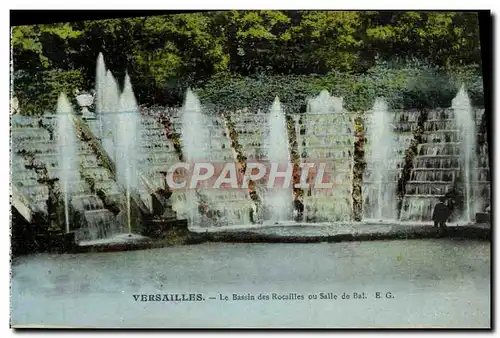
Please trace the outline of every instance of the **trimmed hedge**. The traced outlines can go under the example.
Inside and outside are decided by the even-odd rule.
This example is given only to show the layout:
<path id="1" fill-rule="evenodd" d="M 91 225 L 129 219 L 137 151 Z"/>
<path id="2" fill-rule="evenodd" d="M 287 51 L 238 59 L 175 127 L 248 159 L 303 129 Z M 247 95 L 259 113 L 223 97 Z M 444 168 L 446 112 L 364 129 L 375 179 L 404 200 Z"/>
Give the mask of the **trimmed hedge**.
<path id="1" fill-rule="evenodd" d="M 387 99 L 390 108 L 395 109 L 448 107 L 463 82 L 475 107 L 484 107 L 483 85 L 480 66 L 474 65 L 444 69 L 416 61 L 411 61 L 403 64 L 380 62 L 363 74 L 334 72 L 324 75 L 311 74 L 307 75 L 275 75 L 259 74 L 248 77 L 227 73 L 219 73 L 194 89 L 207 111 L 224 112 L 245 108 L 267 110 L 277 95 L 288 113 L 305 112 L 308 99 L 318 95 L 322 89 L 328 89 L 332 95 L 344 97 L 345 109 L 352 111 L 365 111 L 371 108 L 376 97 L 381 95 Z M 29 115 L 36 115 L 55 108 L 59 92 L 63 91 L 72 98 L 75 89 L 90 89 L 84 87 L 86 82 L 80 70 L 65 71 L 57 70 L 42 72 L 28 72 L 20 70 L 14 73 L 14 95 L 18 97 L 21 113 Z M 178 83 L 176 88 L 164 89 L 169 91 L 174 90 L 179 93 L 185 92 L 184 84 Z M 182 106 L 180 99 L 168 104 Z M 167 102 L 157 102 L 163 107 Z"/>
<path id="2" fill-rule="evenodd" d="M 77 104 L 74 94 L 74 90 L 82 90 L 86 89 L 84 76 L 80 70 L 75 70 L 65 71 L 61 70 L 39 71 L 28 72 L 23 70 L 13 72 L 14 91 L 13 95 L 18 98 L 20 111 L 24 115 L 40 115 L 47 111 L 55 111 L 59 94 L 63 91 L 72 102 L 76 108 Z"/>
<path id="3" fill-rule="evenodd" d="M 309 75 L 266 75 L 262 74 L 249 77 L 227 74 L 221 74 L 212 78 L 201 87 L 195 90 L 200 97 L 203 104 L 209 109 L 217 111 L 231 111 L 243 108 L 268 109 L 274 98 L 278 96 L 288 113 L 302 112 L 306 110 L 307 99 L 318 95 L 321 90 L 326 89 L 336 96 L 343 96 L 346 110 L 353 111 L 364 111 L 371 108 L 376 97 L 381 96 L 386 97 L 389 107 L 395 109 L 449 107 L 460 86 L 464 83 L 474 106 L 480 107 L 484 105 L 482 78 L 478 67 L 472 66 L 445 70 L 423 64 L 415 63 L 401 67 L 395 67 L 386 63 L 381 63 L 362 74 L 356 74 L 333 72 L 323 76 L 313 74 Z"/>

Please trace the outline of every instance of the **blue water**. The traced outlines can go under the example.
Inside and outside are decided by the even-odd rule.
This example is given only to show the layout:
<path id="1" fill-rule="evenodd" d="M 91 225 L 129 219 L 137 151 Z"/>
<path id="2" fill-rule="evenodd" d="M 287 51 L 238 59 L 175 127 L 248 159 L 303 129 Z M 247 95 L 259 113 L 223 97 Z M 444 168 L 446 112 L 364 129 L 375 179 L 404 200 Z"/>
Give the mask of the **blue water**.
<path id="1" fill-rule="evenodd" d="M 22 257 L 12 263 L 12 324 L 75 327 L 361 327 L 490 327 L 490 245 L 485 241 L 425 240 L 303 244 L 241 244 L 213 243 L 130 252 L 65 255 L 41 255 Z M 142 302 L 134 300 L 133 294 L 153 294 L 190 293 L 202 294 L 206 300 L 198 302 Z M 304 296 L 305 300 L 257 300 L 260 293 L 272 296 L 293 293 Z M 338 300 L 308 299 L 309 295 L 319 296 L 320 292 L 337 294 Z M 256 300 L 232 301 L 233 293 L 241 295 L 254 294 Z M 354 292 L 367 295 L 367 299 L 352 299 Z M 340 298 L 344 292 L 352 296 L 349 300 Z M 218 301 L 221 295 L 230 297 L 228 301 Z M 376 299 L 375 292 L 380 292 L 382 298 Z M 387 292 L 391 293 L 391 298 L 384 298 Z"/>

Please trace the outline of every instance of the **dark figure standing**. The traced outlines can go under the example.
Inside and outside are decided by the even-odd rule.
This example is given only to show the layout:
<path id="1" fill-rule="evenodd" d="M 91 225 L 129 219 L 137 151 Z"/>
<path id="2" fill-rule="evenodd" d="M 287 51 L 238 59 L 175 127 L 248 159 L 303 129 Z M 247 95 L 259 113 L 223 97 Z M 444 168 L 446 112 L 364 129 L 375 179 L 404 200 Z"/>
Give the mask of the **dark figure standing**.
<path id="1" fill-rule="evenodd" d="M 446 204 L 445 203 L 445 199 L 441 197 L 439 203 L 435 206 L 433 214 L 434 227 L 446 227 L 446 220 L 447 222 L 449 215 L 450 217 L 450 210 Z"/>
<path id="2" fill-rule="evenodd" d="M 294 207 L 296 215 L 295 217 L 295 221 L 301 221 L 303 218 L 304 209 L 304 205 L 300 200 L 296 199 L 295 201 L 294 199 Z"/>

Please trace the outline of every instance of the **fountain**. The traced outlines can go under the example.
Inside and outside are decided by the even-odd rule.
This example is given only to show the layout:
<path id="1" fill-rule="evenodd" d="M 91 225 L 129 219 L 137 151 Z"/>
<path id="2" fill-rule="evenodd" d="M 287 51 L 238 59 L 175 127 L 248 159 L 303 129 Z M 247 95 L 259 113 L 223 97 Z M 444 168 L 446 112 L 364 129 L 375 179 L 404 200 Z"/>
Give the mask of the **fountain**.
<path id="1" fill-rule="evenodd" d="M 136 152 L 134 161 L 140 163 L 140 168 L 133 169 L 138 173 L 141 172 L 137 177 L 141 176 L 145 179 L 148 179 L 141 173 L 147 173 L 148 168 L 143 164 L 147 163 L 147 158 L 142 150 L 142 125 L 138 121 L 142 122 L 139 116 L 138 111 L 129 77 L 126 76 L 124 87 L 124 93 L 120 93 L 119 86 L 111 71 L 107 69 L 104 60 L 103 54 L 99 53 L 96 69 L 96 83 L 95 87 L 96 95 L 96 111 L 98 115 L 99 125 L 99 130 L 92 128 L 95 134 L 101 141 L 103 147 L 110 159 L 117 164 L 117 169 L 122 175 L 129 170 L 128 166 L 135 167 L 135 163 L 130 165 L 122 159 L 118 159 L 116 155 L 125 156 L 122 149 L 117 149 L 132 140 L 124 140 L 128 137 L 122 134 L 126 131 L 117 128 L 122 120 L 126 120 L 129 125 L 125 127 L 133 130 L 133 147 Z M 147 208 L 152 211 L 151 199 L 151 193 L 140 181 L 137 188 L 141 198 L 145 203 Z M 137 126 L 128 118 L 124 118 L 120 112 L 124 109 L 123 105 L 136 115 L 132 120 L 136 120 Z M 122 176 L 121 184 L 127 189 L 126 179 Z M 128 204 L 131 202 L 127 196 Z M 127 223 L 131 223 L 128 219 L 127 215 Z M 128 195 L 131 193 L 129 188 Z M 122 132 L 121 136 L 117 135 Z"/>
<path id="2" fill-rule="evenodd" d="M 417 148 L 417 155 L 414 160 L 410 180 L 407 184 L 401 215 L 401 220 L 424 221 L 431 219 L 433 209 L 440 197 L 453 198 L 459 209 L 461 204 L 461 196 L 463 196 L 463 210 L 455 209 L 449 220 L 461 222 L 469 222 L 473 220 L 476 212 L 480 212 L 484 203 L 483 198 L 489 199 L 487 192 L 481 193 L 485 185 L 483 179 L 477 175 L 488 170 L 485 164 L 479 165 L 476 153 L 476 123 L 471 105 L 463 85 L 453 100 L 451 109 L 438 109 L 430 111 L 424 125 L 423 143 L 419 144 Z"/>
<path id="3" fill-rule="evenodd" d="M 454 110 L 454 114 L 456 125 L 462 137 L 461 141 L 462 161 L 463 168 L 464 198 L 465 208 L 464 221 L 469 222 L 474 219 L 475 213 L 479 210 L 475 210 L 475 199 L 472 183 L 477 181 L 477 171 L 472 169 L 477 168 L 476 145 L 476 125 L 473 111 L 472 110 L 469 98 L 465 90 L 464 84 L 462 85 L 457 95 L 452 101 L 452 109 Z"/>
<path id="4" fill-rule="evenodd" d="M 13 134 L 14 143 L 17 192 L 23 193 L 34 211 L 46 213 L 47 185 L 40 183 L 40 175 L 26 166 L 46 169 L 48 179 L 58 178 L 64 198 L 66 232 L 78 227 L 78 221 L 70 215 L 70 209 L 82 217 L 88 233 L 87 239 L 105 239 L 121 231 L 116 219 L 125 214 L 129 235 L 132 231 L 131 199 L 138 194 L 152 211 L 155 192 L 164 188 L 166 170 L 179 161 L 181 154 L 192 170 L 195 164 L 204 162 L 214 164 L 236 162 L 243 165 L 264 160 L 270 162 L 268 169 L 278 165 L 277 171 L 284 172 L 292 165 L 286 118 L 279 99 L 275 99 L 268 114 L 247 109 L 229 115 L 228 126 L 222 117 L 204 112 L 199 99 L 191 90 L 187 91 L 182 109 L 162 109 L 161 114 L 168 115 L 169 122 L 155 116 L 140 116 L 128 74 L 121 95 L 118 84 L 100 54 L 97 61 L 96 74 L 96 111 L 100 123 L 76 116 L 74 120 L 98 127 L 90 129 L 101 142 L 116 168 L 116 177 L 96 153 L 96 146 L 90 142 L 81 142 L 75 136 L 70 104 L 63 94 L 59 98 L 56 118 L 51 122 L 57 131 L 58 149 L 54 144 L 52 127 L 40 126 L 49 116 L 37 121 L 16 121 L 23 129 Z M 451 109 L 434 109 L 422 115 L 420 111 L 389 112 L 385 100 L 377 98 L 370 114 L 366 114 L 364 146 L 366 166 L 362 183 L 363 220 L 394 221 L 398 219 L 397 204 L 399 196 L 403 198 L 400 220 L 421 222 L 429 220 L 437 200 L 461 187 L 465 198 L 463 220 L 471 221 L 476 213 L 488 205 L 488 163 L 483 158 L 487 152 L 486 144 L 477 149 L 483 155 L 477 156 L 474 112 L 463 86 L 453 101 Z M 307 113 L 293 116 L 299 161 L 303 163 L 314 163 L 315 167 L 307 178 L 308 187 L 298 194 L 304 207 L 303 219 L 307 223 L 351 223 L 353 215 L 354 115 L 343 110 L 343 98 L 335 97 L 325 90 L 307 102 Z M 185 191 L 174 189 L 169 197 L 176 214 L 171 217 L 188 218 L 191 226 L 249 225 L 250 209 L 259 204 L 254 210 L 252 222 L 285 223 L 293 218 L 294 195 L 292 186 L 283 187 L 281 176 L 271 189 L 265 179 L 253 181 L 253 187 L 242 189 L 211 188 L 203 181 L 195 187 L 187 186 Z M 397 196 L 397 184 L 410 143 L 417 149 L 403 191 L 405 195 Z M 126 191 L 126 210 L 116 210 L 122 197 L 119 185 Z M 416 126 L 423 127 L 423 133 L 415 145 L 414 133 Z M 322 182 L 333 185 L 318 189 L 318 178 L 323 178 Z M 179 130 L 182 149 L 182 155 L 177 144 Z"/>
<path id="5" fill-rule="evenodd" d="M 107 69 L 104 82 L 105 84 L 103 90 L 99 89 L 104 98 L 101 100 L 102 110 L 99 115 L 101 122 L 102 137 L 101 137 L 103 146 L 110 158 L 116 161 L 115 155 L 115 137 L 116 132 L 115 128 L 117 125 L 117 118 L 120 102 L 120 91 L 117 83 L 110 70 Z"/>
<path id="6" fill-rule="evenodd" d="M 343 111 L 343 98 L 339 97 L 331 96 L 327 90 L 322 90 L 317 97 L 308 100 L 308 106 L 307 111 L 312 112 L 318 114 L 328 114 L 333 112 L 340 113 Z"/>
<path id="7" fill-rule="evenodd" d="M 57 187 L 61 194 L 64 206 L 64 232 L 75 232 L 79 240 L 87 240 L 98 239 L 109 234 L 114 220 L 113 213 L 106 209 L 100 198 L 93 194 L 93 189 L 101 189 L 107 184 L 106 192 L 110 197 L 114 187 L 109 187 L 110 179 L 103 174 L 108 172 L 101 167 L 99 162 L 88 145 L 76 137 L 74 121 L 77 117 L 72 117 L 73 108 L 63 93 L 58 99 L 57 114 L 45 115 L 41 118 L 18 116 L 30 124 L 20 121 L 13 122 L 13 137 L 14 141 L 13 150 L 19 170 L 13 171 L 13 182 L 19 192 L 31 202 L 31 209 L 35 212 L 44 215 L 50 223 L 56 219 L 54 207 L 57 203 Z M 95 188 L 90 187 L 90 181 Z"/>
<path id="8" fill-rule="evenodd" d="M 206 122 L 205 116 L 202 114 L 201 107 L 199 100 L 192 91 L 188 89 L 182 109 L 182 148 L 185 159 L 192 167 L 195 163 L 208 162 L 210 158 L 208 151 L 209 137 L 207 129 L 205 128 Z M 200 224 L 200 216 L 198 211 L 199 197 L 199 188 L 193 189 L 188 186 L 186 192 L 186 214 L 188 215 L 191 224 L 196 225 Z"/>
<path id="9" fill-rule="evenodd" d="M 95 110 L 99 117 L 100 126 L 99 131 L 98 137 L 103 141 L 103 113 L 105 108 L 106 92 L 106 81 L 107 79 L 106 74 L 106 70 L 103 53 L 99 53 L 96 68 L 96 74 L 95 93 L 96 91 L 95 100 Z"/>
<path id="10" fill-rule="evenodd" d="M 336 221 L 345 222 L 352 219 L 352 178 L 354 139 L 352 117 L 345 113 L 343 109 L 343 99 L 332 96 L 324 89 L 317 97 L 308 100 L 307 111 L 303 118 L 305 133 L 302 137 L 303 141 L 301 148 L 303 152 L 300 156 L 318 165 L 322 162 L 325 166 L 324 176 L 326 183 L 333 183 L 333 188 L 319 189 L 309 188 L 303 199 L 305 210 L 304 215 L 307 222 L 321 222 Z M 318 170 L 316 179 L 321 174 Z M 310 182 L 313 186 L 316 182 Z"/>
<path id="11" fill-rule="evenodd" d="M 164 125 L 154 116 L 140 115 L 140 132 L 141 136 L 140 151 L 140 168 L 142 180 L 148 182 L 142 186 L 149 189 L 139 189 L 140 195 L 142 199 L 151 211 L 153 208 L 153 200 L 151 196 L 151 192 L 161 189 L 165 189 L 165 176 L 161 173 L 165 171 L 173 164 L 179 161 L 179 156 L 176 152 L 172 139 L 172 135 L 168 136 Z M 179 190 L 174 190 L 171 199 L 174 203 L 173 206 L 174 210 L 182 212 L 179 201 L 183 199 L 184 192 Z"/>
<path id="12" fill-rule="evenodd" d="M 72 107 L 64 93 L 60 93 L 57 104 L 57 115 L 59 132 L 58 133 L 59 161 L 61 167 L 60 180 L 64 201 L 64 208 L 66 232 L 70 233 L 69 206 L 71 189 L 71 185 L 77 178 L 77 158 L 76 160 L 77 150 L 76 137 L 72 119 L 71 118 L 73 111 Z"/>
<path id="13" fill-rule="evenodd" d="M 272 105 L 268 119 L 269 131 L 266 142 L 268 151 L 267 156 L 271 166 L 269 170 L 273 170 L 273 166 L 277 166 L 280 171 L 285 171 L 292 167 L 290 156 L 287 127 L 285 117 L 278 97 L 276 97 Z M 293 192 L 291 188 L 291 174 L 290 177 L 290 184 L 287 186 L 280 185 L 276 180 L 273 187 L 271 187 L 265 202 L 270 207 L 271 213 L 271 221 L 275 222 L 288 221 L 292 214 Z M 287 180 L 285 179 L 285 184 Z"/>
<path id="14" fill-rule="evenodd" d="M 139 118 L 137 105 L 128 74 L 125 77 L 124 89 L 120 97 L 119 106 L 119 112 L 116 118 L 117 125 L 115 129 L 116 133 L 115 139 L 117 180 L 126 190 L 126 194 L 127 222 L 129 234 L 132 234 L 131 215 L 131 197 L 132 191 L 137 191 L 138 187 L 138 160 L 139 150 L 138 146 L 140 141 L 139 128 Z"/>
<path id="15" fill-rule="evenodd" d="M 170 127 L 170 132 L 180 130 L 183 161 L 188 163 L 189 167 L 188 172 L 192 173 L 196 164 L 205 163 L 214 164 L 215 167 L 232 159 L 232 155 L 228 139 L 224 134 L 223 123 L 215 116 L 209 116 L 203 112 L 198 97 L 188 88 L 183 106 L 180 111 L 172 110 L 168 111 Z M 240 198 L 236 198 L 237 192 L 229 191 L 223 188 L 213 189 L 209 186 L 208 181 L 203 180 L 195 186 L 191 186 L 191 174 L 180 174 L 187 183 L 185 188 L 173 189 L 172 200 L 172 207 L 181 219 L 188 219 L 190 228 L 196 227 L 219 226 L 234 222 L 238 223 L 241 218 Z M 165 126 L 160 127 L 154 118 L 143 117 L 144 130 L 148 137 L 144 145 L 148 150 L 148 155 L 146 163 L 153 172 L 158 162 L 164 162 L 163 167 L 169 167 L 180 160 L 174 149 L 174 145 Z M 228 203 L 231 199 L 234 203 Z"/>
<path id="16" fill-rule="evenodd" d="M 363 181 L 363 211 L 364 219 L 387 220 L 397 220 L 397 214 L 396 195 L 397 191 L 397 172 L 394 174 L 397 169 L 397 164 L 400 160 L 394 151 L 396 148 L 395 139 L 393 131 L 393 116 L 388 110 L 387 104 L 382 98 L 377 98 L 374 105 L 367 124 L 367 143 L 365 146 L 365 156 L 367 164 Z"/>
<path id="17" fill-rule="evenodd" d="M 427 117 L 423 123 L 422 143 L 418 144 L 416 156 L 414 158 L 410 178 L 406 185 L 405 195 L 403 200 L 400 220 L 421 222 L 431 220 L 434 207 L 438 202 L 440 198 L 459 193 L 455 184 L 459 181 L 463 171 L 460 164 L 463 153 L 461 140 L 462 136 L 454 117 L 455 113 L 453 109 L 435 109 L 427 112 Z M 454 213 L 449 220 L 460 221 L 462 217 Z M 414 122 L 412 129 L 418 124 Z"/>
<path id="18" fill-rule="evenodd" d="M 185 102 L 180 115 L 180 123 L 182 142 L 182 152 L 184 159 L 190 166 L 191 172 L 197 163 L 206 163 L 213 164 L 218 170 L 221 164 L 234 164 L 234 159 L 227 131 L 224 127 L 224 122 L 217 116 L 203 114 L 199 100 L 192 90 L 187 90 Z M 189 219 L 190 227 L 225 226 L 229 224 L 248 224 L 248 199 L 244 190 L 228 188 L 222 185 L 218 188 L 209 187 L 208 182 L 215 184 L 215 181 L 203 180 L 195 186 L 187 186 L 184 195 L 177 190 L 174 199 L 174 207 L 180 217 L 185 217 Z M 177 116 L 173 116 L 175 128 Z"/>
<path id="19" fill-rule="evenodd" d="M 230 180 L 230 176 L 235 177 L 233 183 L 238 183 L 237 171 L 237 167 L 236 163 L 238 163 L 237 154 L 231 147 L 231 142 L 230 133 L 223 117 L 216 115 L 208 115 L 205 120 L 209 138 L 208 150 L 207 153 L 216 167 L 217 176 L 223 172 L 228 180 L 213 183 L 219 186 L 205 191 L 205 199 L 210 202 L 210 213 L 212 216 L 209 222 L 217 226 L 240 225 L 250 223 L 249 213 L 250 203 L 246 189 L 240 189 L 227 184 Z"/>

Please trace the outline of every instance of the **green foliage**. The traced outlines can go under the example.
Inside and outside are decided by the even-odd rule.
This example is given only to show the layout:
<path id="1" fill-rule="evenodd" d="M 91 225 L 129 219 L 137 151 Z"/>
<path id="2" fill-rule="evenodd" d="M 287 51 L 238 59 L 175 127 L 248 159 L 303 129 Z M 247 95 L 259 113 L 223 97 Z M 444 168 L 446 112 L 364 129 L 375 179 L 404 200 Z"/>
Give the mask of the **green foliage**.
<path id="1" fill-rule="evenodd" d="M 82 72 L 79 70 L 64 71 L 59 69 L 53 70 L 29 72 L 20 70 L 14 72 L 14 92 L 19 101 L 19 106 L 22 113 L 28 115 L 38 115 L 48 111 L 54 112 L 58 96 L 61 92 L 67 93 L 68 97 L 74 100 L 74 90 L 83 90 L 85 81 Z"/>
<path id="2" fill-rule="evenodd" d="M 365 12 L 361 20 L 364 28 L 360 34 L 364 34 L 365 48 L 362 54 L 373 53 L 384 59 L 391 59 L 395 57 L 407 57 L 425 59 L 438 66 L 462 65 L 474 63 L 480 64 L 481 58 L 480 53 L 479 26 L 477 14 L 468 12 Z"/>
<path id="3" fill-rule="evenodd" d="M 254 10 L 244 11 L 231 10 L 66 23 L 50 25 L 20 26 L 12 29 L 13 58 L 16 74 L 15 93 L 26 106 L 36 106 L 39 112 L 56 103 L 52 99 L 58 95 L 46 92 L 81 86 L 86 89 L 93 88 L 95 79 L 95 62 L 99 52 L 103 52 L 107 66 L 121 81 L 126 71 L 130 74 L 136 96 L 141 104 L 181 105 L 186 88 L 195 87 L 210 102 L 226 107 L 240 107 L 246 104 L 258 107 L 266 106 L 275 95 L 294 106 L 303 106 L 306 98 L 324 88 L 344 97 L 351 109 L 363 109 L 371 104 L 375 95 L 388 96 L 394 106 L 406 106 L 413 102 L 431 105 L 449 101 L 444 91 L 453 92 L 456 85 L 462 81 L 475 93 L 482 92 L 482 82 L 479 77 L 481 60 L 477 14 L 465 12 L 287 11 Z M 407 60 L 425 60 L 425 65 L 408 65 Z M 403 66 L 391 63 L 404 59 Z M 472 99 L 482 101 L 480 94 Z M 36 108 L 26 108 L 34 113 Z"/>
<path id="4" fill-rule="evenodd" d="M 363 74 L 356 75 L 348 73 L 332 72 L 324 76 L 314 75 L 258 75 L 250 77 L 244 77 L 237 75 L 222 74 L 212 79 L 196 90 L 203 104 L 215 111 L 228 111 L 249 107 L 255 109 L 269 109 L 274 98 L 278 96 L 286 111 L 292 113 L 303 112 L 306 108 L 307 99 L 319 94 L 321 90 L 326 89 L 336 96 L 340 96 L 344 98 L 345 109 L 352 111 L 365 111 L 371 108 L 377 96 L 382 96 L 386 98 L 390 107 L 394 109 L 446 107 L 451 105 L 451 101 L 456 94 L 461 84 L 465 84 L 474 105 L 483 106 L 483 97 L 482 80 L 475 67 L 457 68 L 449 71 L 445 71 L 425 64 L 415 62 L 397 67 L 381 62 Z"/>
<path id="5" fill-rule="evenodd" d="M 288 108 L 292 111 L 306 104 L 306 98 L 314 94 L 312 89 L 307 82 L 308 77 L 303 75 L 293 75 L 285 76 L 281 75 L 271 76 L 260 74 L 250 77 L 246 77 L 224 73 L 211 79 L 202 87 L 195 90 L 202 102 L 210 110 L 224 112 L 222 111 L 233 110 L 249 107 L 256 109 L 268 109 L 277 95 L 282 102 L 286 102 Z"/>
<path id="6" fill-rule="evenodd" d="M 73 41 L 81 36 L 83 32 L 73 29 L 70 23 L 57 23 L 59 24 L 47 25 L 21 26 L 12 28 L 11 35 L 11 40 L 15 61 L 16 68 L 27 69 L 36 70 L 46 69 L 52 66 L 59 66 L 67 60 L 64 60 L 67 54 L 72 52 L 70 45 Z"/>

